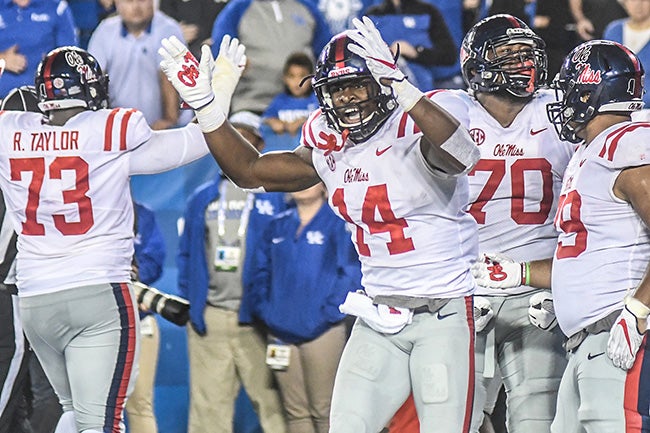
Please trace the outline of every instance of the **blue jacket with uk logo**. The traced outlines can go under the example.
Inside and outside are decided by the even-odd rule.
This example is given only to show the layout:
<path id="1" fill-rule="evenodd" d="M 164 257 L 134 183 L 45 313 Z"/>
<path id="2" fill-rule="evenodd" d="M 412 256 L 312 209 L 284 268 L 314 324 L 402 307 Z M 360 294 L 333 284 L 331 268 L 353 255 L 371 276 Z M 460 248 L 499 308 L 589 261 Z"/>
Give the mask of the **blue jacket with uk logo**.
<path id="1" fill-rule="evenodd" d="M 329 206 L 325 203 L 311 221 L 296 235 L 301 222 L 295 207 L 280 214 L 271 221 L 255 250 L 249 250 L 254 256 L 247 280 L 249 284 L 246 289 L 250 296 L 254 315 L 264 322 L 272 335 L 287 343 L 297 344 L 315 339 L 345 317 L 337 308 L 345 299 L 348 292 L 361 289 L 361 267 L 349 233 L 343 220 L 336 216 Z"/>

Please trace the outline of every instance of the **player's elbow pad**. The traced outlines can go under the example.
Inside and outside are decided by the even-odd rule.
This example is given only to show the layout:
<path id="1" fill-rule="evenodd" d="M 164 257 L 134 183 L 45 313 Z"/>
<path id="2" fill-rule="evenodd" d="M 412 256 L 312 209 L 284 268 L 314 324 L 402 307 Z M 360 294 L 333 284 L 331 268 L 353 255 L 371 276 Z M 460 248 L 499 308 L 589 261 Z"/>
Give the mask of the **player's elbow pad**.
<path id="1" fill-rule="evenodd" d="M 479 160 L 480 158 L 480 151 L 466 129 L 459 126 L 456 130 L 440 147 L 459 162 L 465 167 L 460 174 L 464 174 L 470 171 Z"/>

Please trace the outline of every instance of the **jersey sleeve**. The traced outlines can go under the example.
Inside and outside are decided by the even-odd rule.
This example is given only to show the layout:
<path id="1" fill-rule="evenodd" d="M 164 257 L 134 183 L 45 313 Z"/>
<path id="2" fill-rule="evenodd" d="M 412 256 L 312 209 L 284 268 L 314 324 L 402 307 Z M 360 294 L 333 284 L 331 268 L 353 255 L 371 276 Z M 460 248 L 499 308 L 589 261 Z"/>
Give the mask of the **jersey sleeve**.
<path id="1" fill-rule="evenodd" d="M 639 122 L 635 123 L 628 123 L 620 128 L 611 133 L 602 146 L 598 151 L 598 155 L 604 163 L 609 165 L 613 168 L 618 170 L 628 168 L 641 166 L 650 164 L 650 123 L 646 122 Z"/>
<path id="2" fill-rule="evenodd" d="M 182 166 L 208 154 L 208 148 L 202 132 L 197 124 L 191 123 L 181 128 L 172 129 L 152 132 L 148 140 L 143 143 L 132 151 L 130 161 L 130 175 L 161 173 Z"/>
<path id="3" fill-rule="evenodd" d="M 141 112 L 135 109 L 115 108 L 107 115 L 104 131 L 104 149 L 108 151 L 130 151 L 140 146 L 151 137 L 152 131 Z"/>
<path id="4" fill-rule="evenodd" d="M 304 123 L 302 127 L 302 131 L 300 141 L 300 145 L 306 147 L 310 149 L 317 147 L 317 141 L 316 137 L 318 136 L 317 127 L 321 118 L 321 111 L 322 110 L 318 109 L 312 112 L 308 118 Z"/>

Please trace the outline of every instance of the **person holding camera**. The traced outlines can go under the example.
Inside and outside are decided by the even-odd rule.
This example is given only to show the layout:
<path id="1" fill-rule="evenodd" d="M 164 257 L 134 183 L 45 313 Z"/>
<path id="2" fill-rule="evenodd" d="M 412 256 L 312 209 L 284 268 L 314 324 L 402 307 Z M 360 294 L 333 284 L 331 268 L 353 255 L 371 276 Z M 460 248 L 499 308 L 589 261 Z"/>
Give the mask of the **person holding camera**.
<path id="1" fill-rule="evenodd" d="M 187 330 L 190 367 L 190 408 L 188 433 L 221 432 L 232 432 L 235 403 L 241 384 L 245 388 L 255 408 L 263 430 L 267 433 L 286 433 L 286 427 L 279 395 L 270 372 L 266 367 L 266 340 L 260 329 L 252 324 L 252 304 L 243 289 L 250 256 L 244 253 L 257 247 L 262 232 L 273 216 L 286 208 L 283 193 L 253 193 L 241 190 L 222 174 L 215 179 L 197 188 L 189 198 L 184 215 L 184 224 L 179 243 L 178 267 L 180 295 L 190 301 L 190 325 Z M 251 112 L 239 112 L 231 116 L 231 121 L 240 133 L 260 150 L 264 144 L 259 129 L 261 118 Z"/>

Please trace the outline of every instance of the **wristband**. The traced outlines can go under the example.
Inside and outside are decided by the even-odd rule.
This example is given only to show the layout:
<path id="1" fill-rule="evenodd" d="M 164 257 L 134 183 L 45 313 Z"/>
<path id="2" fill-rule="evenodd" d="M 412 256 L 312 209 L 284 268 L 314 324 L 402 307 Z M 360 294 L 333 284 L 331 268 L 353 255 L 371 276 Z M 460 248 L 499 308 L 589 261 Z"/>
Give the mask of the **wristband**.
<path id="1" fill-rule="evenodd" d="M 521 281 L 521 285 L 526 285 L 527 287 L 530 283 L 530 263 L 528 262 L 522 262 L 521 265 L 521 277 L 522 275 Z"/>
<path id="2" fill-rule="evenodd" d="M 421 91 L 414 86 L 407 80 L 403 79 L 402 81 L 394 81 L 391 85 L 398 103 L 407 112 L 411 110 L 424 95 Z"/>
<path id="3" fill-rule="evenodd" d="M 627 309 L 639 319 L 647 319 L 650 314 L 650 308 L 640 301 L 632 296 L 627 296 L 625 299 L 625 305 Z"/>
<path id="4" fill-rule="evenodd" d="M 208 133 L 214 131 L 222 125 L 226 119 L 225 114 L 221 110 L 217 101 L 214 99 L 203 107 L 199 109 L 195 110 L 197 119 L 200 127 L 203 133 Z"/>

